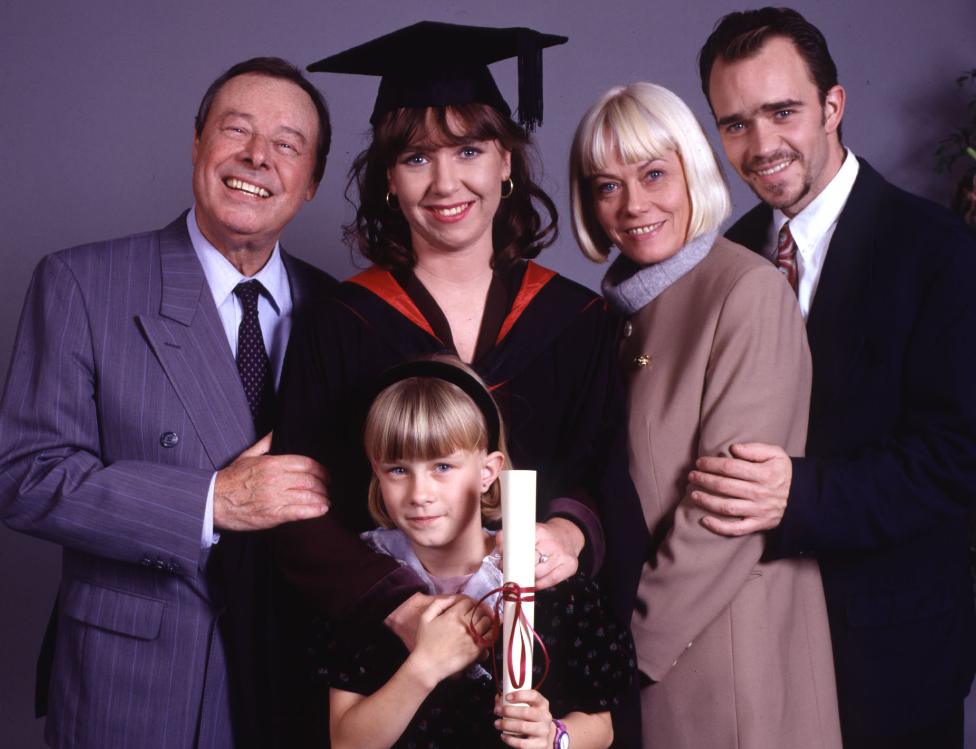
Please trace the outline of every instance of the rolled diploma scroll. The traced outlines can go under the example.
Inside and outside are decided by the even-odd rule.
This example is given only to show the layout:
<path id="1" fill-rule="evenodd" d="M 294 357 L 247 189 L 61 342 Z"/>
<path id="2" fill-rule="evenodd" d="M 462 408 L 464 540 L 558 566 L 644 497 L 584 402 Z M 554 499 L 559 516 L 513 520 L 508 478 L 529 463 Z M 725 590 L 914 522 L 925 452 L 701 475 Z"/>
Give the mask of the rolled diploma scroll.
<path id="1" fill-rule="evenodd" d="M 503 539 L 503 581 L 516 583 L 523 588 L 535 586 L 536 553 L 535 548 L 536 518 L 536 472 L 529 470 L 503 470 L 500 475 Z M 521 687 L 513 686 L 508 666 L 509 662 L 514 663 L 518 680 L 518 665 L 522 657 L 522 638 L 517 631 L 513 642 L 511 638 L 512 628 L 518 624 L 514 618 L 516 602 L 505 602 L 503 612 L 503 646 L 502 650 L 503 694 L 507 695 L 513 691 L 532 688 L 532 651 L 534 640 L 530 637 L 526 640 L 528 647 L 525 656 L 526 669 L 524 681 Z M 534 603 L 522 603 L 522 609 L 530 626 L 534 625 Z M 510 661 L 508 649 L 511 641 L 513 650 Z"/>

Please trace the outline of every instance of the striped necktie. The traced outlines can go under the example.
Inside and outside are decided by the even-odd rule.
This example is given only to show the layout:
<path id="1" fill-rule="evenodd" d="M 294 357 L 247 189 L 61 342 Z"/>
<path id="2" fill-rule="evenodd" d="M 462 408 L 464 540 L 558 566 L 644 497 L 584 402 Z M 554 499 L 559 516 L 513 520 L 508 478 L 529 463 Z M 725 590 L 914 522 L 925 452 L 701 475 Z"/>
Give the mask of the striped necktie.
<path id="1" fill-rule="evenodd" d="M 789 228 L 789 222 L 785 222 L 779 233 L 777 245 L 776 267 L 784 274 L 795 293 L 797 293 L 798 285 L 798 271 L 796 259 L 796 245 Z"/>

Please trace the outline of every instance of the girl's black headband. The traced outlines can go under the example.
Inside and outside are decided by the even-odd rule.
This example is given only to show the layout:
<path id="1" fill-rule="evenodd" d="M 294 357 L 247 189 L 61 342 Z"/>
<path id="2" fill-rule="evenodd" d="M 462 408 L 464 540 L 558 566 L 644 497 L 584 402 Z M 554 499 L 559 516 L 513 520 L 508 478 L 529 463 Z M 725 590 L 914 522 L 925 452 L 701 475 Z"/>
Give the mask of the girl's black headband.
<path id="1" fill-rule="evenodd" d="M 488 438 L 488 452 L 494 452 L 499 448 L 500 420 L 496 403 L 483 384 L 462 369 L 446 362 L 434 360 L 418 360 L 393 366 L 380 376 L 374 390 L 374 399 L 385 389 L 398 382 L 414 377 L 425 377 L 439 379 L 455 385 L 469 396 L 484 417 Z"/>

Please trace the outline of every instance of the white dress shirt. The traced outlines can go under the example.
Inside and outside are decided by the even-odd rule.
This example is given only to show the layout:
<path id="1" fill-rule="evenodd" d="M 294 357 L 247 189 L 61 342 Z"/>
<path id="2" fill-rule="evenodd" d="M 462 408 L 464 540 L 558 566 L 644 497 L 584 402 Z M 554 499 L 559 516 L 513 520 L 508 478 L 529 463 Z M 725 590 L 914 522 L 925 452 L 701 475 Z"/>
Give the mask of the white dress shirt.
<path id="1" fill-rule="evenodd" d="M 787 221 L 797 249 L 798 299 L 803 318 L 807 320 L 832 237 L 859 170 L 859 164 L 850 150 L 845 148 L 845 158 L 836 175 L 816 198 L 791 220 L 781 211 L 775 208 L 764 253 L 775 262 L 779 232 Z"/>
<path id="2" fill-rule="evenodd" d="M 225 332 L 232 354 L 236 359 L 238 332 L 243 313 L 242 303 L 232 291 L 240 282 L 251 280 L 259 280 L 267 293 L 258 296 L 258 315 L 266 350 L 269 356 L 276 389 L 280 379 L 281 371 L 290 330 L 293 302 L 287 273 L 281 258 L 280 247 L 277 242 L 269 259 L 255 275 L 248 277 L 241 274 L 201 233 L 196 221 L 194 206 L 187 215 L 187 226 L 191 242 L 201 265 Z M 205 549 L 216 542 L 219 536 L 213 532 L 213 507 L 216 472 L 211 479 L 205 512 L 201 543 Z"/>

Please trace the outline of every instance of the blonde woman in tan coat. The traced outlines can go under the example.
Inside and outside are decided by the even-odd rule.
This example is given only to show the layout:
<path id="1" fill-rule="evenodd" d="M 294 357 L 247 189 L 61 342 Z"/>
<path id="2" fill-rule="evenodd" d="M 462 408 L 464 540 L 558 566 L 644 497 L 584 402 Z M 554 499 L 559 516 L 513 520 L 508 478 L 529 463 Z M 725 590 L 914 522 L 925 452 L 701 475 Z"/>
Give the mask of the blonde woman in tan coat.
<path id="1" fill-rule="evenodd" d="M 728 190 L 708 142 L 692 113 L 672 91 L 645 82 L 611 89 L 592 106 L 578 126 L 571 158 L 573 225 L 582 250 L 590 259 L 605 261 L 613 245 L 621 251 L 604 278 L 603 291 L 612 305 L 625 316 L 620 353 L 628 381 L 630 466 L 653 543 L 642 574 L 633 626 L 640 669 L 650 683 L 641 690 L 643 745 L 648 749 L 837 749 L 841 746 L 830 641 L 819 568 L 813 559 L 763 560 L 764 537 L 725 538 L 711 533 L 699 523 L 703 514 L 689 503 L 688 473 L 699 455 L 727 455 L 730 444 L 757 441 L 784 445 L 790 454 L 799 454 L 804 445 L 812 368 L 803 323 L 794 293 L 785 277 L 766 260 L 717 235 L 731 208 Z"/>

